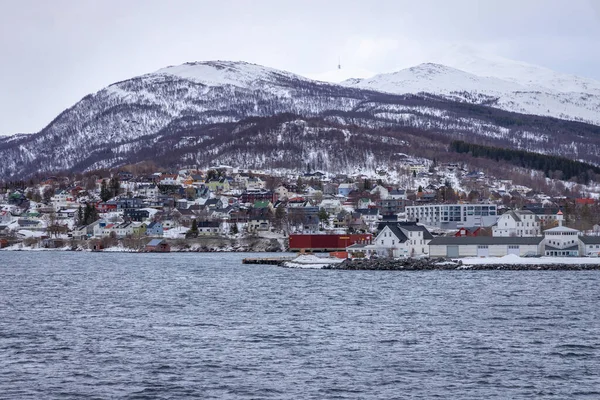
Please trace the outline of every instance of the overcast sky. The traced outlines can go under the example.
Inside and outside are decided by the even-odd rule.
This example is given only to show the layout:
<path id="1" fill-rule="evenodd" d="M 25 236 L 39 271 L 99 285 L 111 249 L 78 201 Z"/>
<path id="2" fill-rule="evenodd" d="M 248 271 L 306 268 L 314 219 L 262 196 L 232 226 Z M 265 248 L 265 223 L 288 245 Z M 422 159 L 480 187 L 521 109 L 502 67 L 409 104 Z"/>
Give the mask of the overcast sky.
<path id="1" fill-rule="evenodd" d="M 452 45 L 466 45 L 479 50 L 548 67 L 559 71 L 600 79 L 600 0 L 452 0 L 365 0 L 273 1 L 241 0 L 0 0 L 0 135 L 35 132 L 40 130 L 62 111 L 86 95 L 117 81 L 185 62 L 209 60 L 243 60 L 314 77 L 335 69 L 340 56 L 344 70 L 363 74 L 393 71 L 423 62 Z"/>

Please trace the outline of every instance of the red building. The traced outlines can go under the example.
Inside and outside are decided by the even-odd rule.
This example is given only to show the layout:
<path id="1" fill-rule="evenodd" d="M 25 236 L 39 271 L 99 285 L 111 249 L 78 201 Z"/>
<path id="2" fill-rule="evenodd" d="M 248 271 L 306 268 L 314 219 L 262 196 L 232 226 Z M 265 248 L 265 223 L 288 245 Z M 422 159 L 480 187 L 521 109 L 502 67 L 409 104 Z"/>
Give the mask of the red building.
<path id="1" fill-rule="evenodd" d="M 98 212 L 103 213 L 115 211 L 117 210 L 117 204 L 114 202 L 101 202 L 103 203 L 99 203 L 95 206 L 98 211 Z"/>
<path id="2" fill-rule="evenodd" d="M 354 244 L 361 243 L 370 244 L 372 240 L 372 234 L 293 234 L 289 236 L 289 247 L 290 251 L 299 251 L 303 249 L 311 251 L 343 251 L 349 246 Z"/>
<path id="3" fill-rule="evenodd" d="M 249 190 L 244 192 L 241 196 L 240 201 L 242 203 L 253 203 L 257 201 L 269 201 L 274 204 L 275 204 L 278 199 L 278 194 L 272 191 L 262 190 Z"/>
<path id="4" fill-rule="evenodd" d="M 456 237 L 475 237 L 480 236 L 481 231 L 481 227 L 462 227 L 453 235 Z"/>
<path id="5" fill-rule="evenodd" d="M 594 205 L 595 203 L 594 199 L 588 198 L 577 198 L 576 200 L 576 204 L 581 205 Z"/>

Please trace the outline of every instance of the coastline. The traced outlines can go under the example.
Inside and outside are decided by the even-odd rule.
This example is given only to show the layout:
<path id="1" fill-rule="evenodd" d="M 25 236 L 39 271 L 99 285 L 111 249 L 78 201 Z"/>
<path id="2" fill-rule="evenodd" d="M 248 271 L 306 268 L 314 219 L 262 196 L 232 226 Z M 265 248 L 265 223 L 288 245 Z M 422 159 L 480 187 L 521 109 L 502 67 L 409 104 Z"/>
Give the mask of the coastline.
<path id="1" fill-rule="evenodd" d="M 274 253 L 287 251 L 287 244 L 283 240 L 272 238 L 251 237 L 233 238 L 207 236 L 187 239 L 162 238 L 171 246 L 170 252 L 176 253 L 187 252 L 215 252 L 254 253 L 259 252 Z M 0 249 L 0 251 L 65 251 L 88 252 L 103 252 L 144 253 L 147 240 L 126 240 L 116 240 L 99 250 L 92 248 L 100 242 L 93 240 L 64 240 L 62 245 L 54 247 L 44 246 L 42 241 L 27 243 L 21 241 L 14 243 L 7 247 Z"/>

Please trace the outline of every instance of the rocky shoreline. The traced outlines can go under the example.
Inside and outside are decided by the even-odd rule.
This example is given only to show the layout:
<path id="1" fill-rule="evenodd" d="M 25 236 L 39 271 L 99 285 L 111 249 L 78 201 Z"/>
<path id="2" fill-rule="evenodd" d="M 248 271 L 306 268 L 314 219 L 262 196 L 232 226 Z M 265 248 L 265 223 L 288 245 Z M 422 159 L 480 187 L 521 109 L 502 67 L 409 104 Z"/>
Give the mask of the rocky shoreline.
<path id="1" fill-rule="evenodd" d="M 476 264 L 471 265 L 463 264 L 462 261 L 455 261 L 448 259 L 437 258 L 433 259 L 403 259 L 399 260 L 391 259 L 349 259 L 337 264 L 326 265 L 322 269 L 351 270 L 388 270 L 411 271 L 442 270 L 549 270 L 580 271 L 589 270 L 600 270 L 600 262 L 592 264 L 540 263 L 532 264 L 520 263 Z"/>
<path id="2" fill-rule="evenodd" d="M 168 238 L 164 239 L 171 247 L 171 252 L 282 252 L 286 251 L 286 243 L 276 239 L 255 237 L 237 238 L 211 237 L 200 237 L 191 239 L 172 239 Z M 2 249 L 4 251 L 88 251 L 111 252 L 143 252 L 147 240 L 116 240 L 112 243 L 106 245 L 100 250 L 93 250 L 95 245 L 99 244 L 99 240 L 64 240 L 62 245 L 54 247 L 44 247 L 42 240 L 28 242 L 18 241 L 11 243 L 9 247 Z"/>

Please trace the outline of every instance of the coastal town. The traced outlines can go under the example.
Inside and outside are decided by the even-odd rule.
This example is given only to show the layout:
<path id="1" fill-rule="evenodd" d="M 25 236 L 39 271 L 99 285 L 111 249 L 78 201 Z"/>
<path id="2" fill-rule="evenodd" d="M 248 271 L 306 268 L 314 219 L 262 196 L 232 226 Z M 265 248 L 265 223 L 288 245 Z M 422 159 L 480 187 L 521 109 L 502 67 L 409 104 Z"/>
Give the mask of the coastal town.
<path id="1" fill-rule="evenodd" d="M 515 184 L 510 180 L 499 180 L 457 164 L 433 165 L 413 160 L 405 165 L 405 177 L 394 183 L 368 175 L 335 175 L 314 171 L 294 174 L 244 170 L 229 166 L 215 166 L 208 169 L 184 169 L 177 171 L 154 171 L 152 166 L 136 166 L 110 171 L 97 171 L 84 174 L 49 176 L 25 182 L 5 182 L 0 190 L 0 248 L 7 250 L 33 250 L 56 249 L 70 250 L 159 252 L 182 251 L 272 251 L 331 252 L 343 258 L 500 257 L 510 255 L 525 257 L 598 257 L 600 250 L 599 201 L 592 196 L 581 197 L 579 193 L 553 195 Z"/>

